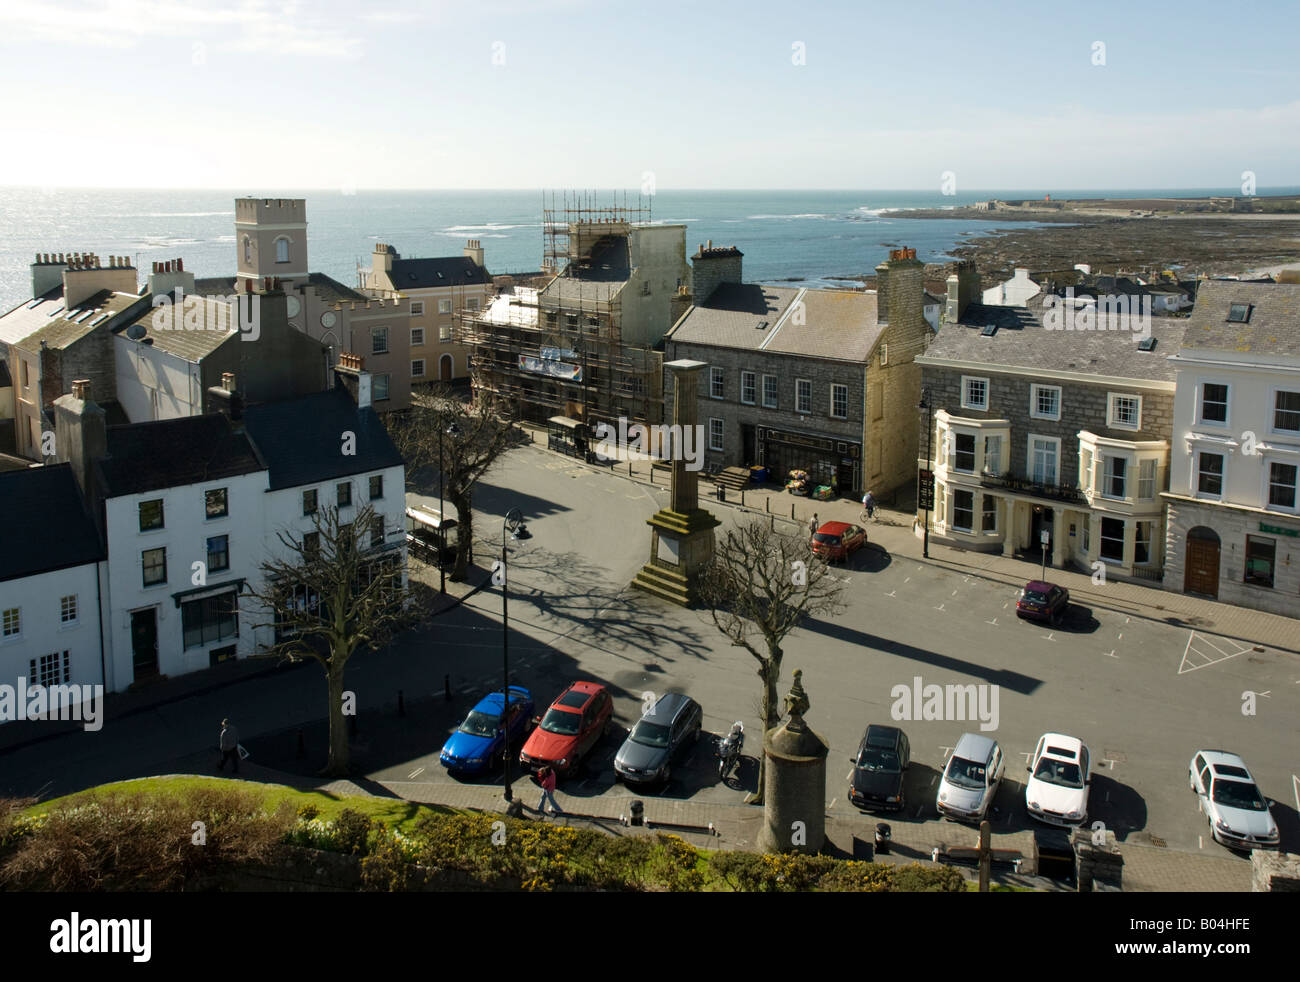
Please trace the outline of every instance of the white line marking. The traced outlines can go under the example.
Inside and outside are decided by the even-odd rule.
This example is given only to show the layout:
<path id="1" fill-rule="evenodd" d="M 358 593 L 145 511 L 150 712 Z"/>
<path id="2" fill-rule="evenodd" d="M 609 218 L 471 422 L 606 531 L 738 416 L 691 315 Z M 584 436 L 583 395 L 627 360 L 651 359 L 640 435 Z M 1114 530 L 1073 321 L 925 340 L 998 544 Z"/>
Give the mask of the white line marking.
<path id="1" fill-rule="evenodd" d="M 996 617 L 994 619 L 990 621 L 986 621 L 985 623 L 990 625 L 997 626 L 997 622 Z"/>
<path id="2" fill-rule="evenodd" d="M 1203 839 L 1203 835 L 1198 835 L 1198 848 L 1203 849 L 1204 847 Z"/>
<path id="3" fill-rule="evenodd" d="M 908 582 L 910 582 L 910 576 L 906 578 L 905 579 L 905 584 Z"/>
<path id="4" fill-rule="evenodd" d="M 851 781 L 853 775 L 853 771 L 851 770 L 844 780 L 849 781 Z"/>
<path id="5" fill-rule="evenodd" d="M 1116 762 L 1114 759 L 1105 759 L 1104 761 L 1108 766 L 1109 769 L 1113 770 Z"/>
<path id="6" fill-rule="evenodd" d="M 1002 610 L 1003 608 L 1005 611 L 1009 605 L 1009 603 L 1005 603 L 1004 602 Z"/>
<path id="7" fill-rule="evenodd" d="M 1118 640 L 1122 640 L 1123 635 L 1122 632 L 1118 634 L 1117 639 Z"/>
<path id="8" fill-rule="evenodd" d="M 1055 641 L 1054 632 L 1049 632 L 1049 635 L 1043 637 L 1047 640 L 1051 641 Z"/>
<path id="9" fill-rule="evenodd" d="M 918 807 L 914 817 L 919 818 L 922 813 L 924 807 L 923 805 Z"/>
<path id="10" fill-rule="evenodd" d="M 885 595 L 892 598 L 896 597 L 896 590 L 895 590 Z"/>
<path id="11" fill-rule="evenodd" d="M 936 610 L 937 611 L 942 611 L 944 610 L 944 606 L 942 603 L 939 607 L 931 608 Z"/>
<path id="12" fill-rule="evenodd" d="M 1295 775 L 1292 775 L 1293 785 L 1293 792 L 1297 806 L 1297 810 L 1300 810 L 1300 778 Z"/>
<path id="13" fill-rule="evenodd" d="M 1020 755 L 1026 758 L 1026 763 L 1028 763 L 1034 752 L 1020 752 Z"/>
<path id="14" fill-rule="evenodd" d="M 425 771 L 425 767 L 421 766 L 416 769 L 408 775 L 408 780 L 412 780 L 420 774 Z"/>
<path id="15" fill-rule="evenodd" d="M 1109 791 L 1108 792 L 1107 790 L 1104 801 L 1109 802 Z"/>
<path id="16" fill-rule="evenodd" d="M 1130 618 L 1128 617 L 1126 617 L 1125 622 L 1126 624 L 1130 622 Z"/>
<path id="17" fill-rule="evenodd" d="M 838 799 L 837 798 L 833 798 L 830 803 L 830 804 L 827 809 L 833 808 L 835 804 Z"/>
<path id="18" fill-rule="evenodd" d="M 955 590 L 953 590 L 951 596 L 955 596 L 957 595 L 957 591 Z"/>
<path id="19" fill-rule="evenodd" d="M 1115 653 L 1115 651 L 1113 648 L 1110 652 L 1104 653 L 1106 655 L 1110 657 L 1118 657 Z"/>

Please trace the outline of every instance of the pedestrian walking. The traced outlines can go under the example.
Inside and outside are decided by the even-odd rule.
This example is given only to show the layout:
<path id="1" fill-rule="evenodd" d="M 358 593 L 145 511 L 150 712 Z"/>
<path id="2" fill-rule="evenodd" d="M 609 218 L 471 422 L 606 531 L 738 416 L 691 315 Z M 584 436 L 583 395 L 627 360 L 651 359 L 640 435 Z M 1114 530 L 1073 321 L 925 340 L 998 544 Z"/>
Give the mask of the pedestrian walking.
<path id="1" fill-rule="evenodd" d="M 221 729 L 219 739 L 219 746 L 222 756 L 218 767 L 219 771 L 224 771 L 225 761 L 230 760 L 233 764 L 233 773 L 239 773 L 239 742 L 237 730 L 228 718 L 221 721 Z"/>
<path id="2" fill-rule="evenodd" d="M 864 495 L 862 501 L 863 508 L 868 520 L 874 520 L 874 514 L 876 506 L 876 502 L 870 490 L 867 490 Z"/>
<path id="3" fill-rule="evenodd" d="M 809 521 L 809 531 L 810 537 L 815 535 L 819 527 L 819 521 L 817 513 L 814 513 Z"/>
<path id="4" fill-rule="evenodd" d="M 552 812 L 557 815 L 562 812 L 554 796 L 557 781 L 555 771 L 548 765 L 542 767 L 538 774 L 538 779 L 542 789 L 542 795 L 537 809 L 543 816 L 546 812 L 546 804 L 549 800 Z"/>

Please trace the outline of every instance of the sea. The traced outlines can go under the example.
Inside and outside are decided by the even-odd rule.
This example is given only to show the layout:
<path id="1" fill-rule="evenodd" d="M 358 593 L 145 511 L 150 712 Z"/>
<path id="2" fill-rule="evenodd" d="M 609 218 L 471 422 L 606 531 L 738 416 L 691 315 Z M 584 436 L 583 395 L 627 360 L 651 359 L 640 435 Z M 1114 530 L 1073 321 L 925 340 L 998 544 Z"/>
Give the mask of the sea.
<path id="1" fill-rule="evenodd" d="M 565 206 L 565 191 L 482 190 L 372 191 L 361 189 L 296 191 L 132 190 L 0 187 L 0 312 L 30 298 L 29 266 L 37 252 L 90 252 L 131 257 L 144 276 L 153 261 L 181 258 L 198 277 L 233 275 L 237 263 L 233 199 L 244 195 L 307 199 L 309 267 L 355 287 L 358 263 L 368 267 L 375 242 L 387 242 L 408 258 L 458 255 L 468 238 L 480 239 L 491 273 L 514 273 L 540 270 L 544 251 L 543 208 Z M 854 278 L 870 274 L 891 248 L 912 247 L 924 262 L 945 262 L 957 245 L 1007 227 L 1024 228 L 1028 223 L 963 218 L 912 220 L 881 214 L 890 210 L 955 208 L 991 198 L 1024 199 L 1095 197 L 1193 197 L 1241 193 L 1232 187 L 1189 189 L 1073 190 L 1069 189 L 977 190 L 948 195 L 928 191 L 780 190 L 660 190 L 651 196 L 619 191 L 568 192 L 568 203 L 646 208 L 640 217 L 661 224 L 685 224 L 688 255 L 706 241 L 741 249 L 747 282 L 850 288 Z M 1268 188 L 1258 194 L 1297 194 L 1299 188 Z"/>

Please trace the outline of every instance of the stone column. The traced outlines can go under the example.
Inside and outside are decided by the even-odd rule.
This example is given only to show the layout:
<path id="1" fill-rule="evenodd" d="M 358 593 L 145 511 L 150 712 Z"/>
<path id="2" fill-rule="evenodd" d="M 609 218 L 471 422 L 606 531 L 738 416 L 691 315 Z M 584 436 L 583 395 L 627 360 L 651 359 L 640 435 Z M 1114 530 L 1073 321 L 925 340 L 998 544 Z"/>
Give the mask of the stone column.
<path id="1" fill-rule="evenodd" d="M 1016 533 L 1015 529 L 1017 509 L 1017 501 L 1007 498 L 1005 502 L 1005 518 L 1003 548 L 1002 553 L 1004 557 L 1010 557 L 1014 554 Z"/>
<path id="2" fill-rule="evenodd" d="M 707 436 L 697 442 L 694 428 L 698 422 L 698 407 L 697 398 L 699 378 L 705 363 L 691 360 L 676 360 L 663 366 L 672 371 L 674 380 L 673 417 L 674 425 L 680 425 L 680 445 L 673 446 L 671 475 L 670 510 L 684 514 L 698 508 L 698 472 L 688 469 L 684 447 L 689 440 L 691 448 L 707 447 Z"/>
<path id="3" fill-rule="evenodd" d="M 785 707 L 790 718 L 785 724 L 764 733 L 764 751 L 766 771 L 764 824 L 758 835 L 758 845 L 764 852 L 817 854 L 825 844 L 825 803 L 826 769 L 829 744 L 809 727 L 803 718 L 810 704 L 801 682 L 802 671 L 795 670 L 791 692 L 785 697 Z"/>
<path id="4" fill-rule="evenodd" d="M 1063 567 L 1065 563 L 1066 537 L 1065 508 L 1058 507 L 1053 510 L 1051 566 L 1058 568 Z"/>

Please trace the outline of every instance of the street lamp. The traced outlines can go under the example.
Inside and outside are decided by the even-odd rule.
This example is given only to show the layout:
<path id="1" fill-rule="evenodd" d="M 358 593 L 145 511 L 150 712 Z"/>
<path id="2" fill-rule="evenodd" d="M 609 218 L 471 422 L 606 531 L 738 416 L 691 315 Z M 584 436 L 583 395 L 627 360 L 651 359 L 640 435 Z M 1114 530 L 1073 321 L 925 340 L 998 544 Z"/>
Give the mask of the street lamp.
<path id="1" fill-rule="evenodd" d="M 923 388 L 918 408 L 927 412 L 926 466 L 922 474 L 929 474 L 929 495 L 925 494 L 925 488 L 922 482 L 918 481 L 918 490 L 924 498 L 925 510 L 925 517 L 923 535 L 923 557 L 929 559 L 928 549 L 930 505 L 934 492 L 934 485 L 931 455 L 932 406 L 928 404 L 928 391 Z"/>
<path id="2" fill-rule="evenodd" d="M 439 433 L 439 523 L 437 539 L 437 554 L 440 573 L 440 593 L 445 595 L 445 538 L 443 488 L 443 471 L 444 467 L 443 444 L 443 436 L 444 432 L 440 426 Z M 453 421 L 445 432 L 454 439 L 458 437 L 460 433 L 459 426 Z"/>
<path id="3" fill-rule="evenodd" d="M 508 644 L 508 569 L 507 532 L 516 540 L 523 540 L 530 536 L 520 511 L 516 508 L 508 511 L 503 521 L 501 564 L 501 577 L 503 624 L 503 701 L 501 715 L 501 725 L 504 749 L 504 798 L 507 803 L 513 801 L 511 771 L 511 751 L 507 726 L 510 690 Z"/>

